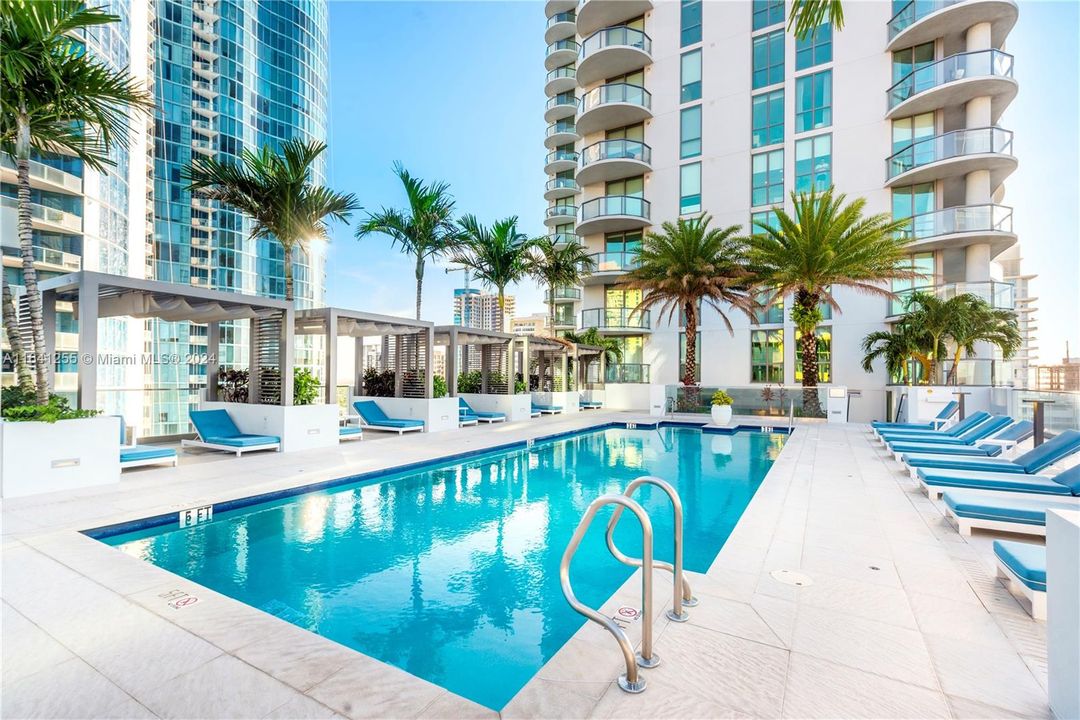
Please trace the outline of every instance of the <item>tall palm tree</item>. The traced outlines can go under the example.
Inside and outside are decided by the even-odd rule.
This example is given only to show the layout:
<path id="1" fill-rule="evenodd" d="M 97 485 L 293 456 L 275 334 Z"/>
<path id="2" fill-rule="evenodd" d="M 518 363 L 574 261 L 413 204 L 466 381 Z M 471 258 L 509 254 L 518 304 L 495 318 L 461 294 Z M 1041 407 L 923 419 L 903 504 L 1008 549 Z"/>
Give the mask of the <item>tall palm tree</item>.
<path id="1" fill-rule="evenodd" d="M 833 295 L 834 288 L 845 287 L 870 295 L 893 296 L 885 284 L 892 279 L 915 278 L 914 272 L 903 267 L 907 252 L 900 231 L 906 227 L 908 220 L 894 220 L 886 214 L 864 217 L 865 198 L 858 198 L 847 204 L 845 194 L 835 194 L 831 188 L 821 193 L 791 194 L 794 217 L 779 207 L 773 208 L 778 227 L 756 220 L 757 231 L 749 239 L 749 261 L 756 280 L 761 286 L 774 288 L 777 296 L 794 295 L 792 319 L 800 335 L 800 347 L 804 409 L 810 414 L 821 415 L 821 408 L 817 393 L 818 374 L 816 329 L 822 318 L 821 304 L 826 303 L 838 313 L 840 308 Z"/>
<path id="2" fill-rule="evenodd" d="M 726 313 L 727 305 L 751 317 L 757 305 L 754 299 L 746 266 L 746 241 L 738 235 L 742 226 L 735 225 L 720 229 L 708 229 L 712 217 L 704 215 L 700 217 L 662 223 L 662 233 L 648 232 L 644 238 L 637 256 L 638 265 L 625 275 L 620 285 L 644 291 L 643 298 L 636 311 L 658 307 L 662 319 L 673 319 L 682 311 L 685 319 L 686 355 L 682 384 L 686 386 L 696 386 L 697 350 L 697 331 L 701 306 L 706 303 L 717 310 L 731 333 L 732 325 Z"/>
<path id="3" fill-rule="evenodd" d="M 591 273 L 595 266 L 595 262 L 585 247 L 576 241 L 572 241 L 560 247 L 548 237 L 542 237 L 536 241 L 535 252 L 530 260 L 529 273 L 537 280 L 547 287 L 550 318 L 550 326 L 554 335 L 555 319 L 555 292 L 557 287 L 573 286 L 578 285 Z"/>
<path id="4" fill-rule="evenodd" d="M 405 189 L 409 207 L 404 210 L 382 208 L 376 213 L 369 213 L 366 219 L 357 228 L 355 237 L 359 240 L 372 233 L 387 235 L 404 253 L 415 256 L 415 270 L 416 292 L 415 303 L 416 319 L 421 319 L 422 289 L 426 262 L 453 251 L 459 237 L 459 230 L 454 221 L 454 202 L 447 183 L 425 183 L 419 178 L 413 176 L 399 163 L 395 163 L 394 171 Z"/>
<path id="5" fill-rule="evenodd" d="M 31 209 L 30 160 L 33 152 L 45 154 L 65 153 L 80 157 L 89 167 L 100 170 L 113 163 L 109 158 L 109 150 L 113 145 L 127 146 L 129 109 L 147 109 L 153 102 L 126 71 L 116 71 L 84 50 L 82 36 L 93 27 L 119 21 L 120 17 L 86 5 L 80 0 L 0 0 L 0 108 L 0 148 L 15 160 L 18 184 L 17 223 L 23 276 L 31 327 L 32 350 L 39 359 L 45 354 L 43 313 L 34 260 Z M 48 402 L 46 362 L 35 362 L 37 402 Z M 4 296 L 4 314 L 11 317 L 15 313 L 9 290 Z M 12 325 L 5 325 L 14 350 L 22 345 L 12 338 Z"/>
<path id="6" fill-rule="evenodd" d="M 788 25 L 788 31 L 792 31 L 796 38 L 802 40 L 812 36 L 823 23 L 828 22 L 837 30 L 842 29 L 844 23 L 843 4 L 842 0 L 792 0 Z"/>
<path id="7" fill-rule="evenodd" d="M 977 344 L 987 343 L 997 347 L 1001 351 L 1003 359 L 1010 359 L 1019 349 L 1022 343 L 1015 312 L 1005 309 L 997 309 L 981 298 L 972 294 L 965 294 L 958 297 L 963 301 L 963 313 L 955 324 L 950 338 L 954 344 L 953 361 L 947 382 L 953 384 L 958 384 L 958 373 L 959 363 L 964 355 L 975 357 Z"/>
<path id="8" fill-rule="evenodd" d="M 256 152 L 244 150 L 239 163 L 201 156 L 181 170 L 181 177 L 189 181 L 188 189 L 241 211 L 253 219 L 251 239 L 275 239 L 284 252 L 285 298 L 290 301 L 294 298 L 293 275 L 294 251 L 307 252 L 309 240 L 327 238 L 327 219 L 335 219 L 346 223 L 352 211 L 359 208 L 359 203 L 353 194 L 338 193 L 326 187 L 311 184 L 312 166 L 326 149 L 326 143 L 293 139 L 280 144 L 280 154 L 267 145 Z"/>
<path id="9" fill-rule="evenodd" d="M 487 228 L 470 213 L 459 220 L 460 231 L 458 244 L 451 259 L 452 263 L 460 265 L 471 271 L 478 280 L 496 289 L 498 295 L 499 327 L 505 330 L 505 291 L 507 286 L 523 279 L 529 273 L 531 253 L 538 241 L 517 230 L 518 217 L 510 217 L 496 222 Z"/>

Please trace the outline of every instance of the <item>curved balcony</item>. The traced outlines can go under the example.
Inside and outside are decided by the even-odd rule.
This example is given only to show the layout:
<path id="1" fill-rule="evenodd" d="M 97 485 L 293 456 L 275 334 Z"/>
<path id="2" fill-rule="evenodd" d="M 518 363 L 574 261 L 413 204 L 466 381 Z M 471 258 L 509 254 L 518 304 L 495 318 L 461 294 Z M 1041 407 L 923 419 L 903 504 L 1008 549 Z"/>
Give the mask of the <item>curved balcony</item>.
<path id="1" fill-rule="evenodd" d="M 563 39 L 550 44 L 547 47 L 545 62 L 546 69 L 550 71 L 558 67 L 570 64 L 575 62 L 579 53 L 580 47 L 577 42 L 571 39 Z"/>
<path id="2" fill-rule="evenodd" d="M 909 249 L 913 252 L 929 251 L 950 248 L 960 248 L 975 244 L 990 244 L 992 257 L 1016 243 L 1017 237 L 1013 230 L 1011 208 L 998 204 L 956 206 L 912 217 L 908 228 L 903 236 L 911 242 Z"/>
<path id="3" fill-rule="evenodd" d="M 615 195 L 595 198 L 582 204 L 580 217 L 576 230 L 578 235 L 584 236 L 589 234 L 638 229 L 650 225 L 650 202 L 640 197 Z"/>
<path id="4" fill-rule="evenodd" d="M 548 180 L 545 186 L 544 199 L 551 201 L 575 195 L 580 192 L 580 188 L 575 178 L 556 177 Z"/>
<path id="5" fill-rule="evenodd" d="M 1016 95 L 1018 86 L 1013 77 L 1013 56 L 998 50 L 982 50 L 953 55 L 915 70 L 903 77 L 887 91 L 888 107 L 887 118 L 902 117 L 961 105 L 976 97 L 991 97 L 991 122 L 996 123 L 1001 114 Z"/>
<path id="6" fill-rule="evenodd" d="M 544 142 L 545 146 L 553 149 L 557 147 L 573 143 L 580 139 L 573 119 L 563 119 L 548 125 Z"/>
<path id="7" fill-rule="evenodd" d="M 592 262 L 592 267 L 589 275 L 584 278 L 583 285 L 602 285 L 610 283 L 627 272 L 638 267 L 637 253 L 630 251 L 614 251 L 610 252 L 601 252 L 590 255 Z"/>
<path id="8" fill-rule="evenodd" d="M 915 292 L 935 296 L 943 300 L 967 294 L 973 295 L 983 300 L 996 309 L 1013 310 L 1016 306 L 1014 285 L 999 281 L 986 281 L 984 282 L 960 282 L 929 286 L 922 286 L 897 292 L 889 301 L 888 317 L 896 317 L 907 313 L 910 298 Z"/>
<path id="9" fill-rule="evenodd" d="M 648 0 L 581 0 L 577 12 L 577 31 L 580 36 L 587 36 L 599 29 L 615 25 L 642 16 L 653 8 L 653 3 Z"/>
<path id="10" fill-rule="evenodd" d="M 564 92 L 548 99 L 544 117 L 545 121 L 550 123 L 569 118 L 573 118 L 577 111 L 579 104 L 578 100 L 573 92 Z"/>
<path id="11" fill-rule="evenodd" d="M 82 194 L 82 179 L 78 176 L 34 160 L 29 160 L 30 183 L 32 188 L 77 195 Z M 6 182 L 13 184 L 18 183 L 16 162 L 9 156 L 3 153 L 0 157 L 0 176 Z"/>
<path id="12" fill-rule="evenodd" d="M 575 10 L 571 9 L 566 11 L 558 12 L 548 17 L 545 35 L 545 42 L 551 44 L 561 39 L 570 38 L 574 36 L 576 32 L 576 15 Z"/>
<path id="13" fill-rule="evenodd" d="M 546 156 L 545 172 L 550 175 L 554 175 L 558 173 L 575 169 L 578 159 L 578 153 L 574 151 L 562 150 L 554 150 Z"/>
<path id="14" fill-rule="evenodd" d="M 991 42 L 994 47 L 1000 47 L 1016 22 L 1019 8 L 1010 0 L 911 0 L 888 21 L 888 51 L 910 47 L 935 40 L 940 37 L 955 38 L 958 43 L 970 27 L 978 23 L 991 22 Z M 956 46 L 946 42 L 946 46 Z"/>
<path id="15" fill-rule="evenodd" d="M 544 221 L 545 225 L 552 227 L 562 224 L 571 223 L 575 220 L 578 214 L 578 207 L 574 205 L 552 205 L 547 208 Z"/>
<path id="16" fill-rule="evenodd" d="M 646 310 L 638 310 L 625 308 L 598 308 L 582 310 L 581 314 L 580 329 L 584 330 L 595 327 L 599 331 L 612 334 L 639 334 L 643 332 L 651 332 L 651 325 L 650 312 Z"/>
<path id="17" fill-rule="evenodd" d="M 651 94 L 643 87 L 626 83 L 614 83 L 600 86 L 585 93 L 579 100 L 577 127 L 579 134 L 584 136 L 592 133 L 642 122 L 653 117 L 651 109 Z"/>
<path id="18" fill-rule="evenodd" d="M 545 94 L 550 97 L 560 94 L 573 91 L 577 85 L 577 79 L 576 68 L 572 65 L 568 65 L 555 68 L 547 73 L 545 85 Z"/>
<path id="19" fill-rule="evenodd" d="M 554 245 L 566 245 L 572 242 L 580 244 L 580 239 L 578 235 L 574 233 L 553 233 L 546 236 Z"/>
<path id="20" fill-rule="evenodd" d="M 545 302 L 559 304 L 572 303 L 581 300 L 582 292 L 580 288 L 574 287 L 556 287 L 554 291 L 554 298 L 550 290 L 545 292 Z"/>
<path id="21" fill-rule="evenodd" d="M 550 17 L 558 13 L 574 10 L 578 3 L 578 0 L 548 0 L 545 4 L 544 13 L 546 17 Z"/>
<path id="22" fill-rule="evenodd" d="M 39 230 L 74 234 L 81 234 L 83 224 L 81 216 L 61 210 L 49 207 L 36 203 L 31 203 L 30 207 L 32 227 Z M 15 227 L 18 208 L 18 198 L 6 196 L 1 197 L 5 216 L 8 212 L 12 213 L 11 227 Z"/>
<path id="23" fill-rule="evenodd" d="M 976 170 L 986 170 L 990 172 L 992 188 L 997 188 L 1005 178 L 1017 168 L 1017 160 L 1012 154 L 1012 132 L 996 127 L 959 130 L 920 140 L 899 151 L 887 159 L 887 187 L 900 186 L 961 176 Z"/>
<path id="24" fill-rule="evenodd" d="M 652 63 L 650 36 L 640 30 L 623 26 L 600 29 L 581 42 L 578 64 L 577 80 L 580 86 L 585 87 L 608 78 L 639 70 Z"/>
<path id="25" fill-rule="evenodd" d="M 581 186 L 641 175 L 651 170 L 651 147 L 639 141 L 622 139 L 615 139 L 598 142 L 588 146 L 579 153 L 579 169 L 577 173 L 577 180 Z"/>

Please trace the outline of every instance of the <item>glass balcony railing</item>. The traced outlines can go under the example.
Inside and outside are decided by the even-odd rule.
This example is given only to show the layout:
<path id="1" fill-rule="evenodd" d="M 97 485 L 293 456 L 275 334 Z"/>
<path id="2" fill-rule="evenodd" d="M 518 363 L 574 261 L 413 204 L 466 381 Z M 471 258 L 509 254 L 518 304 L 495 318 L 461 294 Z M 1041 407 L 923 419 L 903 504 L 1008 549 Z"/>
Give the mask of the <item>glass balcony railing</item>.
<path id="1" fill-rule="evenodd" d="M 594 254 L 590 256 L 593 261 L 592 273 L 625 272 L 637 268 L 639 264 L 638 260 L 637 253 L 632 251 L 614 251 L 610 252 L 602 252 Z"/>
<path id="2" fill-rule="evenodd" d="M 578 161 L 579 154 L 575 151 L 563 150 L 555 150 L 547 154 L 546 159 L 546 164 L 550 164 L 559 161 L 566 161 L 574 163 Z"/>
<path id="3" fill-rule="evenodd" d="M 578 211 L 577 206 L 571 205 L 554 205 L 548 207 L 546 213 L 546 218 L 564 218 L 570 221 L 577 217 Z"/>
<path id="4" fill-rule="evenodd" d="M 576 126 L 573 120 L 561 120 L 547 125 L 546 136 L 550 137 L 551 135 L 567 133 L 576 134 Z"/>
<path id="5" fill-rule="evenodd" d="M 946 7 L 956 4 L 963 0 L 911 0 L 898 11 L 890 20 L 887 25 L 889 39 L 891 40 L 908 27 L 930 14 Z"/>
<path id="6" fill-rule="evenodd" d="M 1013 77 L 1013 56 L 999 50 L 989 49 L 953 55 L 914 70 L 903 77 L 888 90 L 888 100 L 890 109 L 919 93 L 951 82 L 980 77 Z"/>
<path id="7" fill-rule="evenodd" d="M 584 113 L 598 106 L 607 104 L 622 103 L 637 105 L 647 109 L 651 109 L 651 94 L 643 87 L 627 83 L 612 83 L 595 88 L 584 94 L 579 101 L 579 111 Z"/>
<path id="8" fill-rule="evenodd" d="M 547 236 L 550 241 L 556 245 L 573 243 L 580 243 L 580 237 L 574 233 L 552 233 Z"/>
<path id="9" fill-rule="evenodd" d="M 581 328 L 585 329 L 594 327 L 600 330 L 647 330 L 651 328 L 650 315 L 649 310 L 636 310 L 632 308 L 621 307 L 623 308 L 597 308 L 583 310 L 581 314 Z"/>
<path id="10" fill-rule="evenodd" d="M 547 23 L 547 27 L 550 27 L 556 24 L 567 22 L 576 22 L 576 12 L 573 10 L 557 13 L 548 18 Z"/>
<path id="11" fill-rule="evenodd" d="M 625 26 L 615 26 L 596 31 L 582 42 L 580 48 L 580 58 L 584 59 L 590 55 L 607 47 L 620 46 L 634 47 L 651 55 L 651 38 L 641 30 Z"/>
<path id="12" fill-rule="evenodd" d="M 66 231 L 77 233 L 82 231 L 82 219 L 79 215 L 34 203 L 30 203 L 31 218 L 61 227 Z M 6 196 L 2 197 L 2 206 L 16 212 L 18 211 L 18 202 L 16 198 Z"/>
<path id="13" fill-rule="evenodd" d="M 1012 233 L 1012 208 L 1005 206 L 988 204 L 990 205 L 957 206 L 914 216 L 910 220 L 910 224 L 903 234 L 909 241 L 919 241 L 950 234 L 981 232 L 995 232 Z"/>
<path id="14" fill-rule="evenodd" d="M 642 142 L 634 140 L 620 139 L 614 139 L 597 142 L 583 149 L 580 154 L 580 166 L 583 167 L 590 163 L 603 160 L 622 159 L 636 160 L 646 163 L 651 163 L 651 148 Z"/>
<path id="15" fill-rule="evenodd" d="M 581 289 L 573 287 L 558 287 L 554 289 L 554 298 L 557 300 L 580 300 L 582 295 Z M 545 291 L 545 302 L 551 302 L 552 298 L 552 291 Z M 571 322 L 574 320 L 571 316 Z"/>
<path id="16" fill-rule="evenodd" d="M 607 216 L 631 216 L 648 220 L 650 216 L 651 206 L 649 202 L 642 197 L 615 195 L 595 198 L 586 202 L 582 205 L 581 222 Z"/>
<path id="17" fill-rule="evenodd" d="M 580 48 L 579 44 L 573 40 L 569 39 L 563 39 L 551 44 L 547 46 L 547 50 L 546 55 L 549 56 L 556 52 L 563 51 L 573 51 L 575 54 L 579 52 Z"/>
<path id="18" fill-rule="evenodd" d="M 978 128 L 958 130 L 919 140 L 895 153 L 887 159 L 887 172 L 890 179 L 915 168 L 950 158 L 990 153 L 1012 155 L 1013 132 L 997 127 Z"/>
<path id="19" fill-rule="evenodd" d="M 907 312 L 910 298 L 916 292 L 935 296 L 944 300 L 967 294 L 973 295 L 983 300 L 996 309 L 1011 310 L 1015 308 L 1015 293 L 1013 284 L 997 281 L 986 281 L 982 282 L 965 282 L 949 283 L 932 286 L 923 286 L 897 292 L 896 297 L 890 300 L 889 316 L 898 316 Z"/>
<path id="20" fill-rule="evenodd" d="M 609 363 L 605 366 L 603 381 L 600 380 L 600 366 L 598 362 L 589 363 L 586 373 L 586 383 L 623 383 L 646 384 L 650 382 L 650 365 L 638 363 Z"/>
<path id="21" fill-rule="evenodd" d="M 546 104 L 546 110 L 552 110 L 553 108 L 560 107 L 577 108 L 578 104 L 578 101 L 572 93 L 563 94 L 557 95 L 549 99 Z"/>
<path id="22" fill-rule="evenodd" d="M 576 79 L 576 68 L 571 65 L 556 68 L 547 73 L 546 82 L 550 82 L 554 80 L 562 78 L 571 79 Z"/>
<path id="23" fill-rule="evenodd" d="M 34 160 L 29 160 L 29 170 L 31 179 L 38 179 L 59 186 L 74 193 L 80 193 L 82 189 L 82 179 L 78 176 Z M 2 154 L 0 158 L 0 166 L 14 171 L 17 169 L 15 161 L 6 154 Z"/>
<path id="24" fill-rule="evenodd" d="M 577 192 L 580 188 L 574 178 L 567 178 L 557 177 L 551 179 L 546 182 L 546 190 L 564 189 Z"/>

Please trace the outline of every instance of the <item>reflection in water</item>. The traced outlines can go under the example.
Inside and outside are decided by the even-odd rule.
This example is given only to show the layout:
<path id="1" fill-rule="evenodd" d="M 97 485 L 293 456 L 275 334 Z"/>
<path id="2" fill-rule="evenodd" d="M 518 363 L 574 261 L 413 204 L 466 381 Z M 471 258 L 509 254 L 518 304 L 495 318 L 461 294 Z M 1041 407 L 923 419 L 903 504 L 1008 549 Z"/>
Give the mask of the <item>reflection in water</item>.
<path id="1" fill-rule="evenodd" d="M 494 709 L 500 709 L 584 622 L 564 601 L 557 576 L 561 554 L 589 502 L 606 492 L 620 492 L 630 480 L 647 473 L 666 479 L 679 490 L 685 507 L 685 566 L 693 571 L 707 571 L 783 444 L 783 437 L 743 432 L 727 438 L 726 452 L 715 452 L 716 437 L 685 428 L 664 428 L 661 432 L 609 429 L 418 473 L 330 490 L 217 515 L 213 523 L 155 534 L 150 531 L 109 539 L 124 551 L 450 689 Z M 572 576 L 578 597 L 592 606 L 600 605 L 632 572 L 609 556 L 603 538 L 608 509 L 590 530 L 575 558 Z M 650 513 L 654 526 L 657 559 L 672 560 L 671 511 L 664 493 L 647 486 L 635 495 Z M 641 553 L 640 532 L 633 518 L 627 515 L 616 531 L 618 545 L 631 556 Z"/>

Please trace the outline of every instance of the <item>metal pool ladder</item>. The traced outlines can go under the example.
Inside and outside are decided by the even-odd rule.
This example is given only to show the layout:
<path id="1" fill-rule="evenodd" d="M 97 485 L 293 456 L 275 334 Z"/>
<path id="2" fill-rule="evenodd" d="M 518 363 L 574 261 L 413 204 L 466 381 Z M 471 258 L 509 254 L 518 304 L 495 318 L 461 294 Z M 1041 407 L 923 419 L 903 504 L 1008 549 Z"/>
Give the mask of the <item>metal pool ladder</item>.
<path id="1" fill-rule="evenodd" d="M 674 574 L 673 608 L 667 616 L 680 623 L 689 618 L 681 608 L 697 605 L 682 570 L 682 506 L 678 495 L 672 486 L 659 478 L 644 476 L 631 482 L 622 494 L 606 494 L 590 503 L 565 550 L 560 563 L 560 581 L 564 596 L 574 610 L 607 629 L 617 641 L 627 670 L 618 680 L 619 687 L 629 693 L 641 693 L 646 687 L 646 681 L 640 677 L 638 668 L 653 668 L 659 664 L 661 658 L 652 651 L 652 579 L 654 565 L 670 571 Z M 607 545 L 613 556 L 624 564 L 642 568 L 642 631 L 641 652 L 636 654 L 626 633 L 614 620 L 587 606 L 576 597 L 569 579 L 570 564 L 585 534 L 599 510 L 606 505 L 614 505 L 615 509 L 607 527 Z M 635 490 L 643 484 L 652 484 L 661 488 L 671 499 L 675 518 L 674 541 L 675 555 L 674 564 L 653 561 L 653 534 L 651 520 L 641 505 L 631 498 Z M 642 559 L 628 558 L 615 546 L 613 538 L 614 529 L 624 509 L 629 509 L 636 517 L 642 529 Z"/>

